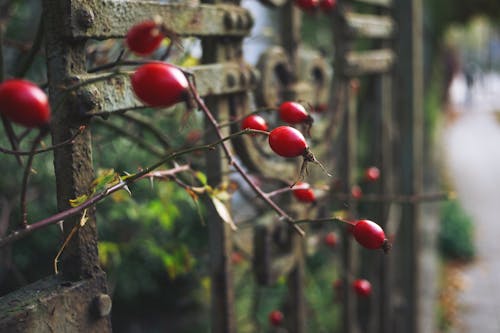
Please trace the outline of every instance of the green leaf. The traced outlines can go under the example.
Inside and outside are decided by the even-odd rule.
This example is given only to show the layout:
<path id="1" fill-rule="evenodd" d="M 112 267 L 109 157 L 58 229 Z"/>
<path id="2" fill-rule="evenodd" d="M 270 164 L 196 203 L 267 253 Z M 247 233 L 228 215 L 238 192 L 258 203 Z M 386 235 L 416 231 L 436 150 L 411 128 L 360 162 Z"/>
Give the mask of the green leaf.
<path id="1" fill-rule="evenodd" d="M 114 170 L 115 169 L 102 169 L 98 171 L 98 176 L 92 183 L 93 192 L 99 192 L 121 182 L 121 178 L 120 177 Z"/>
<path id="2" fill-rule="evenodd" d="M 202 185 L 207 185 L 207 176 L 205 174 L 200 171 L 199 171 L 197 172 L 196 173 L 196 178 L 200 181 Z"/>
<path id="3" fill-rule="evenodd" d="M 102 266 L 116 265 L 119 264 L 121 260 L 120 251 L 119 245 L 117 243 L 100 241 L 98 245 L 99 260 Z"/>
<path id="4" fill-rule="evenodd" d="M 74 199 L 70 199 L 69 202 L 71 206 L 72 207 L 76 207 L 81 205 L 89 199 L 89 196 L 85 194 L 83 194 Z"/>

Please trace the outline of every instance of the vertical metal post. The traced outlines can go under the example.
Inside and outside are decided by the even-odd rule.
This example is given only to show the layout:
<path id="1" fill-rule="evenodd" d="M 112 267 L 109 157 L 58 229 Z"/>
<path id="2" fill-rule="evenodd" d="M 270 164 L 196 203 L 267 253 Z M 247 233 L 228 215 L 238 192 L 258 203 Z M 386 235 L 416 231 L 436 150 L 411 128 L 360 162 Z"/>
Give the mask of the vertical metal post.
<path id="1" fill-rule="evenodd" d="M 393 146 L 393 128 L 394 124 L 393 117 L 393 94 L 392 73 L 383 74 L 380 80 L 380 106 L 381 110 L 380 119 L 381 130 L 380 132 L 382 144 L 381 145 L 381 162 L 382 180 L 381 189 L 382 193 L 394 193 Z M 380 258 L 378 266 L 379 274 L 379 296 L 380 302 L 378 302 L 378 333 L 389 332 L 390 318 L 392 300 L 391 285 L 391 259 L 384 256 Z M 387 233 L 389 232 L 387 228 L 389 215 L 390 205 L 386 203 L 380 206 L 380 217 L 382 226 Z"/>
<path id="2" fill-rule="evenodd" d="M 207 222 L 209 243 L 211 286 L 211 308 L 212 332 L 236 332 L 235 324 L 234 305 L 233 278 L 230 263 L 230 258 L 232 250 L 231 230 L 228 224 L 224 223 L 213 206 L 209 203 L 207 210 Z M 223 180 L 224 166 L 222 153 L 220 149 L 206 152 L 207 174 L 208 183 L 212 186 L 220 185 Z M 227 114 L 227 105 L 219 98 L 206 98 L 206 104 L 217 119 L 221 119 L 221 114 Z M 216 135 L 210 134 L 206 136 L 206 143 L 217 141 Z"/>
<path id="3" fill-rule="evenodd" d="M 74 79 L 75 75 L 85 73 L 85 40 L 73 41 L 63 37 L 62 33 L 69 24 L 68 19 L 71 8 L 71 1 L 43 0 L 45 26 L 45 43 L 51 104 L 53 108 L 52 137 L 54 144 L 68 140 L 83 125 L 87 125 L 88 120 L 84 119 L 81 114 L 83 105 L 89 106 L 89 101 L 83 96 L 68 94 L 67 87 L 77 83 Z M 75 281 L 88 281 L 87 293 L 82 292 L 67 296 L 64 303 L 75 309 L 77 319 L 87 318 L 79 323 L 80 329 L 90 332 L 111 332 L 110 311 L 102 312 L 97 316 L 88 316 L 96 305 L 91 299 L 106 299 L 107 309 L 111 306 L 108 294 L 106 277 L 98 262 L 97 239 L 97 228 L 93 210 L 89 209 L 86 213 L 88 220 L 85 225 L 76 232 L 63 254 L 61 269 L 63 278 Z M 73 144 L 62 147 L 54 151 L 54 163 L 56 182 L 58 209 L 63 210 L 70 208 L 69 200 L 86 193 L 94 177 L 90 131 L 87 130 L 76 138 Z M 79 225 L 82 214 L 64 220 L 65 238 L 75 225 Z M 84 17 L 92 17 L 90 5 L 85 13 L 80 13 Z M 91 21 L 82 20 L 74 24 L 91 24 Z M 75 323 L 67 323 L 68 328 Z M 61 322 L 62 328 L 66 325 Z"/>
<path id="4" fill-rule="evenodd" d="M 207 206 L 207 222 L 209 242 L 211 286 L 211 332 L 230 333 L 236 332 L 236 323 L 234 309 L 234 302 L 233 275 L 231 269 L 230 259 L 232 250 L 231 230 L 228 224 L 224 223 L 210 202 Z M 218 38 L 204 38 L 202 42 L 203 55 L 201 60 L 204 64 L 225 62 L 234 59 L 235 54 L 234 49 L 241 45 L 241 41 Z M 220 147 L 215 150 L 208 151 L 205 156 L 208 183 L 214 187 L 220 185 L 223 181 L 228 169 L 228 163 Z M 205 103 L 218 121 L 229 120 L 229 100 L 227 96 L 205 98 Z M 206 143 L 218 141 L 215 131 L 209 131 L 205 138 Z M 222 129 L 224 135 L 229 135 L 229 127 Z M 225 1 L 203 1 L 207 3 L 217 3 Z M 212 128 L 206 120 L 205 128 Z M 227 78 L 217 78 L 223 80 Z"/>
<path id="5" fill-rule="evenodd" d="M 393 91 L 394 87 L 393 83 L 394 69 L 389 72 L 383 73 L 377 80 L 380 112 L 379 113 L 379 129 L 377 134 L 380 138 L 381 142 L 379 159 L 381 172 L 381 183 L 379 187 L 380 194 L 395 193 L 394 183 L 395 179 L 394 174 L 393 156 L 394 152 L 394 96 Z M 376 311 L 376 325 L 373 331 L 381 333 L 389 332 L 393 293 L 391 293 L 393 272 L 392 257 L 384 256 L 380 256 L 377 265 L 379 288 L 378 300 L 372 305 Z M 389 238 L 392 231 L 388 229 L 390 215 L 391 203 L 383 203 L 379 205 L 378 214 L 379 222 Z M 384 40 L 380 42 L 380 48 L 389 48 L 394 49 L 394 44 L 392 40 Z M 381 14 L 393 15 L 392 11 L 385 8 L 378 11 Z"/>
<path id="6" fill-rule="evenodd" d="M 81 105 L 86 105 L 79 96 L 71 96 L 66 89 L 77 82 L 74 79 L 75 75 L 85 73 L 85 41 L 69 41 L 62 36 L 63 27 L 68 26 L 67 21 L 71 1 L 44 0 L 45 25 L 45 35 L 50 96 L 50 100 L 53 107 L 52 136 L 54 144 L 68 140 L 83 125 L 88 125 L 79 112 Z M 54 151 L 54 163 L 56 178 L 58 209 L 63 210 L 70 208 L 69 200 L 86 193 L 94 177 L 92 162 L 90 130 L 76 137 L 73 144 L 64 146 Z M 74 280 L 93 277 L 102 272 L 98 264 L 97 241 L 97 233 L 93 210 L 88 210 L 87 215 L 89 219 L 85 226 L 78 231 L 63 254 L 62 271 L 66 278 Z M 81 215 L 68 219 L 64 222 L 65 234 L 68 234 L 75 224 L 79 223 Z"/>
<path id="7" fill-rule="evenodd" d="M 347 107 L 345 121 L 345 135 L 344 139 L 345 159 L 342 174 L 345 180 L 344 193 L 350 193 L 353 185 L 356 184 L 357 156 L 357 98 L 356 94 L 350 86 L 348 78 L 344 78 L 346 86 L 347 102 Z M 352 278 L 351 274 L 357 270 L 356 264 L 357 258 L 356 244 L 353 241 L 353 237 L 349 237 L 349 235 L 345 235 L 344 239 L 346 244 L 344 245 L 343 260 L 345 272 L 344 281 L 344 321 L 344 332 L 348 332 L 352 333 L 358 331 L 356 309 L 357 303 L 351 288 Z M 348 205 L 349 217 L 354 218 L 357 214 L 357 202 L 352 198 L 348 200 Z"/>
<path id="8" fill-rule="evenodd" d="M 339 101 L 346 101 L 339 104 L 339 107 L 344 109 L 336 111 L 344 114 L 342 126 L 341 145 L 341 162 L 338 166 L 340 176 L 343 181 L 342 191 L 349 194 L 355 178 L 356 158 L 356 133 L 357 129 L 356 110 L 357 107 L 355 97 L 350 87 L 349 77 L 344 74 L 344 69 L 346 65 L 345 55 L 351 46 L 352 42 L 346 38 L 347 34 L 345 22 L 341 14 L 344 8 L 340 3 L 338 8 L 332 18 L 333 41 L 335 45 L 334 69 L 337 76 L 338 93 L 343 95 L 339 97 Z M 352 279 L 351 273 L 355 268 L 355 244 L 346 229 L 343 234 L 342 258 L 343 278 L 342 327 L 342 332 L 347 333 L 352 333 L 356 332 L 356 300 L 350 286 Z M 349 199 L 347 203 L 350 216 L 355 214 L 356 206 L 355 200 Z"/>
<path id="9" fill-rule="evenodd" d="M 291 236 L 292 248 L 295 258 L 295 266 L 288 275 L 287 285 L 288 289 L 288 293 L 287 298 L 288 302 L 287 307 L 289 313 L 287 313 L 287 328 L 290 333 L 306 333 L 305 322 L 305 283 L 304 268 L 305 261 L 304 238 L 291 229 Z M 283 8 L 281 20 L 281 25 L 282 47 L 286 50 L 291 66 L 291 83 L 286 92 L 284 98 L 292 100 L 296 98 L 296 93 L 293 88 L 298 79 L 298 50 L 301 39 L 301 14 L 291 0 Z"/>
<path id="10" fill-rule="evenodd" d="M 422 17 L 423 5 L 422 0 L 397 1 L 397 17 L 399 21 L 399 44 L 398 53 L 400 57 L 398 75 L 399 97 L 398 104 L 400 133 L 404 133 L 401 137 L 400 149 L 401 159 L 400 163 L 401 179 L 400 190 L 403 195 L 417 195 L 421 193 L 423 184 L 423 21 Z M 418 320 L 419 316 L 419 295 L 418 291 L 419 283 L 419 266 L 418 268 L 420 208 L 418 202 L 405 205 L 402 209 L 402 218 L 394 250 L 397 254 L 398 279 L 397 284 L 401 288 L 403 303 L 399 309 L 402 317 L 397 319 L 395 331 L 413 333 L 419 332 Z"/>

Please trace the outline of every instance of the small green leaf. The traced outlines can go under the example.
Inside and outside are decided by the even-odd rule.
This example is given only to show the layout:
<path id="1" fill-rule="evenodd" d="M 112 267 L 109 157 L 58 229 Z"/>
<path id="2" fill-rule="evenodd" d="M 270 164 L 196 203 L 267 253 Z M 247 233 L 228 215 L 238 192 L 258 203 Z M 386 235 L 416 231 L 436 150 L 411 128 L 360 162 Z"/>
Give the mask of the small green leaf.
<path id="1" fill-rule="evenodd" d="M 76 207 L 79 206 L 85 202 L 89 199 L 88 195 L 84 194 L 83 194 L 74 199 L 70 199 L 69 202 L 72 207 Z"/>
<path id="2" fill-rule="evenodd" d="M 196 172 L 196 176 L 199 181 L 200 181 L 202 185 L 207 185 L 207 176 L 203 173 L 201 171 L 197 171 L 199 172 Z"/>
<path id="3" fill-rule="evenodd" d="M 99 262 L 100 260 L 101 265 L 105 266 L 112 265 L 116 265 L 121 262 L 120 249 L 118 244 L 113 242 L 107 242 L 100 241 L 98 244 Z"/>
<path id="4" fill-rule="evenodd" d="M 113 170 L 115 169 L 101 169 L 98 174 L 98 177 L 94 180 L 92 184 L 92 188 L 94 189 L 94 193 L 99 192 L 105 189 L 117 184 L 121 182 L 121 179 L 119 175 Z"/>

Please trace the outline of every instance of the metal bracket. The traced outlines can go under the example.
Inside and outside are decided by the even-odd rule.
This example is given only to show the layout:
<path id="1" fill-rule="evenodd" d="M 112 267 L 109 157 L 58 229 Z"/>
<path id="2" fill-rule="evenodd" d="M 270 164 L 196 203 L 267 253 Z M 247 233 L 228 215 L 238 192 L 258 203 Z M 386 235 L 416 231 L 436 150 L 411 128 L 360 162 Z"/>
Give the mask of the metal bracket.
<path id="1" fill-rule="evenodd" d="M 253 18 L 248 10 L 235 5 L 199 5 L 195 6 L 187 4 L 167 4 L 159 2 L 150 2 L 130 0 L 90 0 L 84 3 L 77 0 L 71 0 L 69 14 L 66 27 L 60 27 L 68 37 L 79 39 L 91 38 L 98 39 L 119 38 L 125 36 L 129 28 L 138 22 L 160 16 L 169 29 L 181 36 L 208 36 L 243 37 L 249 34 L 253 24 Z"/>

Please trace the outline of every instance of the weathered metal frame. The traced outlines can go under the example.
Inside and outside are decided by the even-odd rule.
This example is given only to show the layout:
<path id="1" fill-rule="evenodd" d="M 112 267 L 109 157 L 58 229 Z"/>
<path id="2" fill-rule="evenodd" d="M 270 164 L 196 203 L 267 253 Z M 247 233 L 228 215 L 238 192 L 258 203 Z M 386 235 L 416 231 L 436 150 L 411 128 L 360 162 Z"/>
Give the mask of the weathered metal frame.
<path id="1" fill-rule="evenodd" d="M 68 13 L 64 17 L 63 26 L 64 36 L 74 39 L 85 39 L 90 38 L 99 40 L 124 37 L 129 27 L 139 22 L 159 16 L 166 27 L 174 33 L 184 36 L 210 37 L 208 36 L 242 37 L 248 35 L 253 24 L 253 18 L 247 10 L 232 3 L 220 3 L 216 5 L 205 4 L 195 5 L 172 4 L 149 1 L 119 0 L 89 0 L 84 2 L 76 0 L 70 0 L 68 4 Z"/>
<path id="2" fill-rule="evenodd" d="M 201 37 L 203 48 L 203 65 L 189 69 L 195 74 L 199 91 L 216 117 L 221 122 L 248 112 L 248 91 L 261 84 L 261 105 L 271 106 L 281 99 L 318 99 L 318 90 L 302 70 L 305 66 L 300 55 L 300 14 L 291 1 L 267 0 L 270 5 L 282 8 L 282 49 L 262 66 L 260 74 L 241 60 L 242 39 L 249 34 L 253 21 L 249 12 L 238 5 L 239 1 L 207 1 L 195 5 L 163 4 L 152 2 L 99 0 L 77 1 L 44 0 L 44 9 L 47 15 L 46 38 L 51 103 L 62 106 L 54 113 L 53 143 L 64 141 L 89 121 L 89 116 L 106 112 L 117 112 L 144 107 L 131 93 L 129 72 L 120 73 L 111 78 L 81 87 L 69 98 L 63 97 L 66 88 L 89 79 L 94 79 L 107 74 L 90 74 L 86 72 L 84 54 L 86 42 L 90 39 L 122 38 L 132 24 L 157 15 L 163 16 L 165 25 L 176 35 Z M 397 7 L 401 29 L 393 18 L 393 3 L 389 0 L 357 0 L 362 3 L 381 7 L 381 15 L 358 14 L 341 9 L 333 15 L 336 47 L 335 65 L 338 77 L 335 87 L 346 101 L 343 120 L 344 135 L 341 174 L 347 181 L 343 190 L 348 193 L 355 180 L 356 159 L 357 109 L 356 99 L 347 86 L 352 77 L 371 74 L 380 75 L 380 120 L 391 129 L 395 118 L 392 107 L 393 73 L 396 59 L 391 40 L 398 37 L 402 62 L 398 62 L 399 84 L 402 77 L 412 77 L 411 84 L 401 85 L 400 104 L 403 111 L 398 116 L 402 129 L 411 135 L 400 144 L 403 183 L 397 185 L 403 194 L 413 195 L 421 193 L 422 170 L 416 166 L 422 161 L 422 129 L 421 24 L 421 0 L 413 0 Z M 0 305 L 0 330 L 41 332 L 55 330 L 62 331 L 111 332 L 109 316 L 110 305 L 105 276 L 98 266 L 96 225 L 91 211 L 87 225 L 78 232 L 62 258 L 62 275 L 45 279 L 2 298 Z M 401 224 L 398 232 L 409 245 L 394 261 L 407 268 L 395 275 L 386 262 L 380 260 L 377 285 L 384 299 L 376 313 L 378 320 L 374 332 L 391 332 L 393 328 L 412 326 L 410 332 L 418 332 L 418 269 L 417 265 L 419 206 L 413 203 L 403 207 L 402 218 L 409 220 Z M 280 273 L 288 276 L 287 328 L 289 332 L 305 333 L 304 264 L 304 240 L 290 231 L 288 251 L 274 258 L 270 236 L 275 224 L 257 226 L 255 242 L 258 248 L 254 258 L 261 283 L 271 283 Z M 212 303 L 212 332 L 235 332 L 234 295 L 230 258 L 232 250 L 232 232 L 227 224 L 223 223 L 215 210 L 210 207 L 207 220 L 210 243 Z M 69 200 L 85 192 L 93 178 L 90 134 L 78 136 L 73 146 L 55 150 L 55 163 L 59 210 L 67 208 Z M 282 175 L 285 181 L 292 179 L 298 166 L 297 162 L 280 162 L 266 157 L 266 163 L 252 163 L 263 154 L 250 148 L 256 144 L 254 138 L 245 137 L 233 142 L 233 147 L 242 157 L 250 156 L 246 162 L 252 171 Z M 215 186 L 226 180 L 227 164 L 220 150 L 206 154 L 208 183 Z M 383 174 L 392 174 L 396 164 L 393 150 L 395 134 L 389 130 L 382 135 L 383 147 L 381 162 Z M 344 296 L 343 333 L 356 332 L 355 302 L 352 293 L 348 292 Z M 358 259 L 351 241 L 345 241 L 343 250 L 344 282 L 349 283 L 349 273 L 356 268 Z M 353 51 L 351 42 L 355 37 L 382 40 L 379 50 Z M 285 69 L 286 79 L 281 81 L 279 89 L 264 89 L 278 63 Z M 398 220 L 387 205 L 380 209 L 381 221 Z M 387 175 L 381 187 L 382 192 L 394 192 L 395 180 Z M 326 68 L 321 61 L 309 56 L 308 60 L 327 78 Z M 400 304 L 392 301 L 393 279 L 397 282 Z M 318 155 L 331 157 L 330 147 L 318 145 Z M 65 222 L 67 232 L 80 221 L 80 215 Z M 300 218 L 314 212 L 299 209 L 293 212 Z M 351 215 L 356 215 L 356 201 L 348 200 Z M 331 125 L 317 129 L 322 134 L 331 133 Z M 208 134 L 205 142 L 213 142 L 218 138 Z M 228 135 L 235 127 L 223 129 Z"/>

